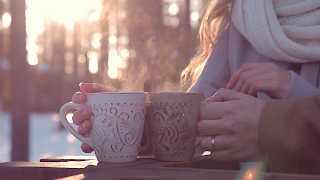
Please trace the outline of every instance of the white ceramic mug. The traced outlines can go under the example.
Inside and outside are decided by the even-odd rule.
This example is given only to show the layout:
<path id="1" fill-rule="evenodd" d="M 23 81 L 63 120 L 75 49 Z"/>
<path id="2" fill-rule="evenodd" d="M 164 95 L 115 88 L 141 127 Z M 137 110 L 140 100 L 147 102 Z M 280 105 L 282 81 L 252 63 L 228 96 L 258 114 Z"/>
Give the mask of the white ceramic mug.
<path id="1" fill-rule="evenodd" d="M 125 92 L 104 92 L 102 93 L 87 93 L 87 101 L 82 104 L 78 104 L 70 102 L 63 105 L 60 110 L 60 119 L 65 128 L 78 139 L 83 142 L 88 144 L 95 152 L 97 159 L 101 162 L 128 162 L 135 161 L 139 152 L 145 121 L 146 105 L 145 101 L 146 97 L 145 93 Z M 80 109 L 86 107 L 91 107 L 93 115 L 89 118 L 92 123 L 92 128 L 90 132 L 90 136 L 87 137 L 80 134 L 70 125 L 66 118 L 66 114 L 69 109 Z"/>

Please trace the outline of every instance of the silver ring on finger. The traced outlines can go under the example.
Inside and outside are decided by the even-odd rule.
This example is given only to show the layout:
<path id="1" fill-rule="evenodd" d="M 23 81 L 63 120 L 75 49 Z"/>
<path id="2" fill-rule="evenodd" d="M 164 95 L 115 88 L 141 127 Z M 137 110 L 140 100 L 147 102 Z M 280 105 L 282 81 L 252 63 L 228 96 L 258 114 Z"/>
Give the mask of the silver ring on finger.
<path id="1" fill-rule="evenodd" d="M 213 149 L 213 151 L 216 151 L 217 149 L 215 143 L 215 138 L 212 138 L 211 143 L 211 145 Z"/>

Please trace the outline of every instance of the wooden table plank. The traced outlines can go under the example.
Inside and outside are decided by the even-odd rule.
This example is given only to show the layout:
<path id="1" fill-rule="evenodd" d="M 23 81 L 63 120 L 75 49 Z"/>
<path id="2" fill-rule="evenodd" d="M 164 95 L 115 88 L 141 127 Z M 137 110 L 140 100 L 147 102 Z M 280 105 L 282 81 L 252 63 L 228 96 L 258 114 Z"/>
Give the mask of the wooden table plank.
<path id="1" fill-rule="evenodd" d="M 3 180 L 39 180 L 52 179 L 64 177 L 81 173 L 88 172 L 88 171 L 93 172 L 97 170 L 93 169 L 84 169 L 91 165 L 96 165 L 96 161 L 82 161 L 80 162 L 14 162 L 0 163 L 0 179 Z"/>
<path id="2" fill-rule="evenodd" d="M 104 169 L 104 171 L 90 172 L 60 179 L 96 179 L 131 180 L 163 180 L 167 179 L 182 180 L 191 180 L 198 179 L 198 177 L 204 177 L 200 179 L 206 178 L 212 180 L 213 178 L 226 180 L 231 179 L 233 180 L 238 171 L 216 170 L 195 168 L 189 165 L 196 162 L 201 162 L 206 160 L 210 160 L 210 157 L 201 156 L 203 157 L 195 157 L 193 161 L 189 162 L 161 162 L 155 159 L 145 158 L 141 158 L 137 159 L 136 163 L 132 162 L 133 164 L 128 163 L 126 167 L 122 167 L 117 169 L 112 169 L 112 171 L 108 171 L 110 167 L 114 166 L 114 163 L 98 163 L 96 167 L 91 168 L 99 168 Z"/>
<path id="3" fill-rule="evenodd" d="M 10 167 L 6 167 L 2 166 L 4 167 L 0 167 L 0 179 L 3 180 L 16 180 L 16 179 L 18 180 L 23 178 L 23 169 L 22 167 L 14 169 Z"/>
<path id="4" fill-rule="evenodd" d="M 98 162 L 97 160 L 91 160 L 96 158 L 92 157 L 80 156 L 59 156 L 61 157 L 57 157 L 42 159 L 39 161 L 44 162 L 64 162 L 75 161 L 79 160 L 80 162 L 85 161 L 91 161 L 95 162 L 91 164 L 86 167 L 86 168 L 91 169 L 91 168 L 100 169 L 111 169 L 124 167 L 131 168 L 154 168 L 167 166 L 171 166 L 188 163 L 189 162 L 161 162 L 153 158 L 148 157 L 146 158 L 142 157 L 133 162 L 119 163 Z M 211 157 L 196 157 L 194 161 L 191 162 L 208 159 Z"/>
<path id="5" fill-rule="evenodd" d="M 78 161 L 85 161 L 92 160 L 96 160 L 98 159 L 94 156 L 58 156 L 56 157 L 51 157 L 40 159 L 40 162 L 61 162 Z"/>
<path id="6" fill-rule="evenodd" d="M 165 165 L 171 165 L 175 163 L 181 163 L 179 162 L 160 162 L 154 159 L 148 158 L 140 158 L 133 162 L 121 163 L 102 163 L 95 160 L 90 159 L 84 161 L 82 157 L 80 161 L 76 161 L 75 162 L 76 158 L 61 158 L 57 158 L 50 159 L 56 162 L 14 162 L 0 163 L 0 171 L 2 175 L 3 179 L 23 179 L 30 180 L 28 179 L 36 180 L 51 179 L 60 178 L 82 173 L 86 173 L 99 171 L 103 171 L 107 169 L 127 168 L 144 167 L 149 167 L 152 163 L 155 167 L 159 167 Z M 66 159 L 72 160 L 67 162 Z"/>
<path id="7" fill-rule="evenodd" d="M 89 165 L 96 165 L 97 163 L 97 161 L 96 161 L 90 160 L 92 161 L 79 161 L 61 162 L 12 162 L 0 163 L 0 168 L 5 167 L 19 168 L 34 167 L 42 167 L 61 168 L 84 168 L 88 166 Z"/>
<path id="8" fill-rule="evenodd" d="M 0 179 L 3 180 L 32 180 L 42 180 L 59 178 L 64 180 L 71 179 L 91 179 L 134 180 L 192 180 L 196 179 L 207 180 L 217 180 L 221 179 L 226 180 L 230 179 L 234 180 L 237 175 L 241 172 L 237 163 L 235 162 L 230 164 L 212 161 L 209 156 L 195 157 L 193 161 L 187 162 L 161 162 L 153 158 L 138 158 L 135 162 L 121 163 L 104 163 L 98 162 L 94 156 L 61 156 L 59 157 L 55 157 L 42 159 L 41 162 L 12 162 L 0 163 Z M 313 180 L 320 179 L 320 176 L 290 174 L 264 173 L 264 180 Z"/>
<path id="9" fill-rule="evenodd" d="M 67 169 L 63 168 L 51 168 L 45 167 L 47 168 L 40 168 L 30 167 L 28 168 L 23 168 L 23 180 L 50 180 L 58 178 L 60 178 L 68 176 L 69 174 L 67 175 Z M 77 175 L 75 174 L 74 174 L 72 175 Z"/>
<path id="10" fill-rule="evenodd" d="M 197 170 L 165 169 L 131 169 L 115 169 L 111 171 L 101 171 L 90 173 L 86 173 L 78 175 L 62 178 L 59 180 L 84 179 L 107 180 L 192 180 L 199 179 L 199 177 L 207 177 L 208 171 Z M 214 180 L 212 179 L 219 180 L 234 180 L 235 173 L 222 172 L 218 173 L 213 173 L 213 176 L 211 176 L 207 179 Z M 208 180 L 202 178 L 200 180 Z"/>
<path id="11" fill-rule="evenodd" d="M 199 169 L 142 169 L 123 168 L 119 169 L 115 169 L 111 171 L 100 171 L 80 174 L 68 177 L 61 178 L 58 180 L 72 180 L 83 179 L 106 180 L 197 180 L 195 179 L 204 180 L 235 180 L 240 172 L 234 171 L 212 170 L 207 169 L 203 170 Z M 275 173 L 263 173 L 263 180 L 320 180 L 320 175 L 307 175 Z"/>

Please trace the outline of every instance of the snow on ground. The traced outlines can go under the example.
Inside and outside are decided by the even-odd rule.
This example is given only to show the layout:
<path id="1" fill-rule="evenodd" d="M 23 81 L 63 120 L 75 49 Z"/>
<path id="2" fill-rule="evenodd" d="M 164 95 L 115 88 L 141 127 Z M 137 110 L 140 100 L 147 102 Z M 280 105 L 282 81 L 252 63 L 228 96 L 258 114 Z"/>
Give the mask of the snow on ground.
<path id="1" fill-rule="evenodd" d="M 67 155 L 94 156 L 94 153 L 87 154 L 82 152 L 80 148 L 81 142 L 72 135 L 65 129 L 59 129 L 60 123 L 59 113 L 31 113 L 29 117 L 29 154 L 29 161 L 38 162 L 42 158 L 58 156 Z M 0 112 L 0 121 L 2 129 L 0 132 L 0 162 L 6 162 L 10 161 L 11 145 L 11 131 L 10 114 L 5 112 Z M 75 126 L 72 124 L 73 127 L 77 127 Z"/>

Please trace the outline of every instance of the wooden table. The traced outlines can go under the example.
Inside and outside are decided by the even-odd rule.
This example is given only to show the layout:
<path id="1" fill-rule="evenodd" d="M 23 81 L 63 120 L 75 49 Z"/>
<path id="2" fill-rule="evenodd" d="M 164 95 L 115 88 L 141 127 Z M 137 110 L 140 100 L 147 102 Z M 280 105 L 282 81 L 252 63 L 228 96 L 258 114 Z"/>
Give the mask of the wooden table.
<path id="1" fill-rule="evenodd" d="M 193 161 L 189 162 L 160 162 L 152 158 L 148 158 L 142 157 L 133 162 L 125 163 L 99 163 L 95 157 L 87 156 L 60 156 L 62 157 L 57 157 L 42 159 L 38 162 L 16 162 L 0 163 L 0 180 L 38 180 L 55 179 L 68 180 L 72 179 L 115 180 L 232 180 L 237 179 L 240 173 L 244 173 L 245 172 L 240 170 L 239 163 L 235 162 L 224 163 L 212 161 L 208 156 L 195 157 Z M 264 180 L 310 180 L 320 179 L 320 176 L 287 174 L 263 173 Z"/>

